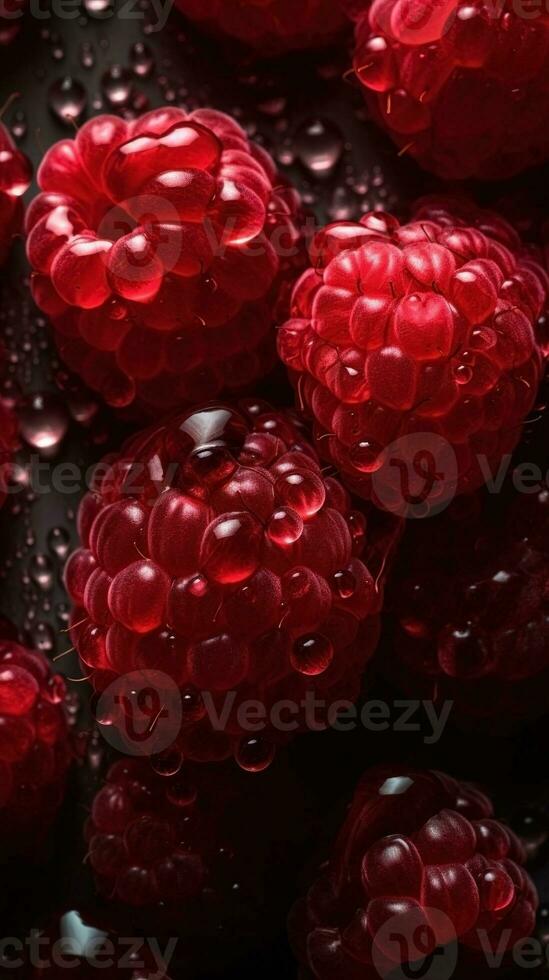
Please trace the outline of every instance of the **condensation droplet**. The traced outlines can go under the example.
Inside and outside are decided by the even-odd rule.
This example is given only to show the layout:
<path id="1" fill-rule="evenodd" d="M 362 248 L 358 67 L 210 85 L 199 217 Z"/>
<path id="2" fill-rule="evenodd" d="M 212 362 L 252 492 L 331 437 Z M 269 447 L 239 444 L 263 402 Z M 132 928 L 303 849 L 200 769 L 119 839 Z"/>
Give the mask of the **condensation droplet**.
<path id="1" fill-rule="evenodd" d="M 68 75 L 55 81 L 50 87 L 48 95 L 48 103 L 50 110 L 57 119 L 68 126 L 79 120 L 85 110 L 87 102 L 87 93 L 81 82 Z"/>
<path id="2" fill-rule="evenodd" d="M 295 134 L 294 145 L 297 158 L 309 173 L 318 178 L 329 177 L 335 170 L 342 156 L 344 144 L 341 132 L 336 125 L 329 121 L 320 119 L 315 119 L 303 123 Z"/>

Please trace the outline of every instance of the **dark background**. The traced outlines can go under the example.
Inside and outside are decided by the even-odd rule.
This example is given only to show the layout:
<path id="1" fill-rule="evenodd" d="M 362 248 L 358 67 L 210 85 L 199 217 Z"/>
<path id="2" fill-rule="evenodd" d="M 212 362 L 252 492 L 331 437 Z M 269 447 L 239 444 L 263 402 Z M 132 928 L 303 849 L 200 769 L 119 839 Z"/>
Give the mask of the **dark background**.
<path id="1" fill-rule="evenodd" d="M 251 135 L 266 146 L 297 185 L 320 222 L 337 218 L 357 218 L 367 208 L 380 206 L 404 215 L 413 196 L 437 187 L 408 160 L 398 158 L 392 145 L 367 122 L 360 95 L 344 77 L 348 61 L 344 42 L 336 52 L 260 64 L 232 62 L 220 48 L 192 31 L 175 9 L 162 32 L 151 30 L 151 14 L 146 5 L 136 6 L 130 19 L 107 7 L 96 17 L 101 0 L 90 0 L 75 19 L 25 17 L 19 38 L 0 54 L 0 104 L 14 93 L 21 93 L 6 112 L 4 121 L 17 133 L 21 147 L 37 166 L 45 149 L 74 129 L 55 114 L 82 108 L 79 122 L 100 111 L 136 112 L 167 102 L 191 108 L 206 104 L 235 114 Z M 271 845 L 261 901 L 252 904 L 243 940 L 208 931 L 186 940 L 179 953 L 182 977 L 209 976 L 278 978 L 295 976 L 295 965 L 285 938 L 285 915 L 329 845 L 358 776 L 368 766 L 384 759 L 440 768 L 483 784 L 499 800 L 499 809 L 529 841 L 534 856 L 533 869 L 543 894 L 549 897 L 544 871 L 549 823 L 546 804 L 547 724 L 544 719 L 510 737 L 489 737 L 448 727 L 439 745 L 425 745 L 421 733 L 328 733 L 303 736 L 278 758 L 270 772 L 248 781 L 246 808 L 262 796 L 270 816 L 258 812 L 256 833 L 270 835 Z M 1 278 L 0 331 L 9 352 L 9 367 L 3 395 L 15 401 L 22 425 L 21 479 L 0 517 L 0 609 L 24 639 L 54 657 L 70 647 L 65 630 L 68 608 L 60 577 L 66 552 L 75 541 L 74 518 L 80 491 L 72 495 L 54 493 L 45 476 L 42 492 L 31 492 L 23 476 L 31 461 L 73 461 L 84 469 L 121 441 L 127 429 L 64 371 L 50 342 L 47 323 L 31 305 L 21 242 Z M 86 685 L 71 681 L 71 703 L 81 736 L 82 762 L 76 774 L 45 866 L 37 868 L 14 860 L 4 873 L 2 935 L 25 936 L 32 927 L 56 932 L 58 915 L 71 909 L 124 935 L 137 934 L 144 924 L 121 919 L 96 898 L 84 860 L 81 830 L 93 791 L 99 786 L 107 752 L 102 740 L 89 736 L 89 695 Z M 502 195 L 522 201 L 526 184 L 528 201 L 536 207 L 543 198 L 546 174 L 538 173 L 511 184 L 475 192 L 490 201 Z M 548 466 L 546 432 L 535 422 L 527 434 L 529 456 Z M 281 373 L 262 387 L 260 392 L 282 405 L 291 403 L 292 395 Z M 58 668 L 70 678 L 80 677 L 74 654 L 60 658 Z M 378 679 L 368 696 L 394 697 Z M 388 629 L 379 655 L 383 657 L 391 633 Z M 146 44 L 147 52 L 132 52 L 134 44 Z"/>

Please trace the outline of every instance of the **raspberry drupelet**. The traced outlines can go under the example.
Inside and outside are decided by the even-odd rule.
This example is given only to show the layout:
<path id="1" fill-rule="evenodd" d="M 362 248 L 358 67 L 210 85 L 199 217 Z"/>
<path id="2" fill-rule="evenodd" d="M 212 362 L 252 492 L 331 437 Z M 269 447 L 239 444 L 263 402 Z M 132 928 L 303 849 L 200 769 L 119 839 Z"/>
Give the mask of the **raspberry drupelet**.
<path id="1" fill-rule="evenodd" d="M 549 686 L 549 494 L 547 489 L 536 494 L 515 493 L 503 501 L 478 497 L 466 511 L 453 507 L 434 519 L 428 534 L 436 543 L 436 549 L 425 548 L 415 525 L 408 529 L 394 573 L 391 604 L 396 620 L 394 637 L 385 666 L 392 679 L 411 693 L 454 702 L 453 715 L 464 724 L 485 722 L 491 729 L 512 728 L 518 721 L 546 711 Z"/>
<path id="2" fill-rule="evenodd" d="M 17 148 L 11 135 L 6 127 L 0 121 L 0 264 L 4 263 L 7 258 L 14 237 L 22 231 L 24 212 L 22 197 L 30 185 L 32 178 L 32 167 L 26 156 Z"/>
<path id="3" fill-rule="evenodd" d="M 542 8 L 527 17 L 509 0 L 496 5 L 482 0 L 421 0 L 413 5 L 404 0 L 343 0 L 355 24 L 354 72 L 375 120 L 381 123 L 399 148 L 415 158 L 420 165 L 446 179 L 482 178 L 503 179 L 549 158 L 549 133 L 538 122 L 549 114 L 549 83 L 545 68 L 549 52 L 549 14 Z"/>
<path id="4" fill-rule="evenodd" d="M 361 781 L 331 857 L 305 899 L 293 911 L 290 926 L 294 946 L 306 976 L 324 980 L 374 980 L 378 977 L 412 975 L 413 964 L 426 959 L 438 947 L 454 946 L 440 957 L 441 975 L 463 975 L 456 968 L 468 963 L 464 976 L 485 976 L 475 970 L 485 963 L 486 949 L 508 953 L 518 941 L 532 935 L 538 899 L 533 883 L 522 867 L 526 855 L 515 833 L 494 819 L 491 801 L 478 790 L 441 773 L 387 766 L 367 772 Z M 412 964 L 409 969 L 393 972 L 399 964 Z M 494 974 L 493 963 L 485 975 Z"/>
<path id="5" fill-rule="evenodd" d="M 150 416 L 210 397 L 225 389 L 241 391 L 269 371 L 275 360 L 274 321 L 285 308 L 295 268 L 302 269 L 299 199 L 276 172 L 273 160 L 228 116 L 205 108 L 189 114 L 171 107 L 153 110 L 131 123 L 112 116 L 99 116 L 83 125 L 74 139 L 61 140 L 46 153 L 37 176 L 42 193 L 30 205 L 27 216 L 28 256 L 34 270 L 33 293 L 38 306 L 51 317 L 59 350 L 67 365 L 110 405 Z"/>
<path id="6" fill-rule="evenodd" d="M 178 8 L 202 29 L 216 36 L 226 37 L 233 45 L 237 41 L 261 57 L 276 56 L 286 52 L 325 47 L 333 42 L 342 34 L 345 27 L 345 19 L 338 3 L 333 0 L 303 0 L 298 4 L 291 0 L 216 0 L 205 4 L 200 0 L 176 0 Z"/>
<path id="7" fill-rule="evenodd" d="M 279 331 L 279 352 L 296 386 L 298 401 L 314 419 L 318 450 L 338 467 L 343 480 L 352 490 L 386 508 L 402 513 L 417 500 L 432 510 L 458 493 L 469 492 L 481 485 L 519 441 L 523 421 L 535 400 L 542 373 L 542 354 L 533 331 L 546 300 L 547 276 L 531 258 L 514 249 L 518 238 L 509 226 L 507 246 L 486 230 L 468 226 L 458 213 L 453 220 L 424 217 L 420 216 L 403 225 L 390 215 L 369 212 L 359 223 L 337 221 L 319 232 L 310 245 L 310 266 L 293 288 L 291 318 Z M 507 226 L 500 218 L 498 234 Z"/>
<path id="8" fill-rule="evenodd" d="M 52 673 L 48 660 L 39 652 L 29 650 L 12 641 L 0 641 L 0 826 L 3 841 L 1 853 L 32 850 L 43 841 L 62 801 L 72 753 L 64 704 L 65 686 L 61 677 Z"/>
<path id="9" fill-rule="evenodd" d="M 75 604 L 73 641 L 98 693 L 129 671 L 157 669 L 171 676 L 181 692 L 183 719 L 178 745 L 184 758 L 202 762 L 234 755 L 241 766 L 253 770 L 263 768 L 272 759 L 273 744 L 305 725 L 302 701 L 309 693 L 329 704 L 338 697 L 354 700 L 359 693 L 363 671 L 376 646 L 386 564 L 392 545 L 392 530 L 367 529 L 364 515 L 351 509 L 350 497 L 338 481 L 323 474 L 314 451 L 304 437 L 295 416 L 249 400 L 232 407 L 212 404 L 186 412 L 132 439 L 108 466 L 81 505 L 79 524 L 82 547 L 68 561 L 65 584 Z M 259 700 L 265 709 L 260 736 L 249 736 L 239 708 L 250 699 Z M 296 707 L 291 717 L 274 718 L 272 712 L 288 699 Z M 219 730 L 203 699 L 207 693 L 218 719 L 231 707 Z"/>

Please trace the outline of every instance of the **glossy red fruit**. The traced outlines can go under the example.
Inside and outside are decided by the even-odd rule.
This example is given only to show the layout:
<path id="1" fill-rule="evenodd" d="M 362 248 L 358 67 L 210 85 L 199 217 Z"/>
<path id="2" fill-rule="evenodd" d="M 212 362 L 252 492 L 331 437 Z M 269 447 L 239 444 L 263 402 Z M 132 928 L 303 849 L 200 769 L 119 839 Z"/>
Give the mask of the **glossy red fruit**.
<path id="1" fill-rule="evenodd" d="M 6 260 L 14 237 L 22 230 L 24 211 L 22 197 L 30 185 L 32 178 L 32 167 L 25 155 L 17 148 L 11 135 L 6 127 L 0 121 L 0 265 Z"/>
<path id="2" fill-rule="evenodd" d="M 458 212 L 451 225 L 446 216 L 424 217 L 420 209 L 413 221 L 401 226 L 392 216 L 370 212 L 358 223 L 342 222 L 331 224 L 317 234 L 310 248 L 311 267 L 296 284 L 292 298 L 292 318 L 279 330 L 279 351 L 296 386 L 298 400 L 314 418 L 319 451 L 339 468 L 343 480 L 357 493 L 394 512 L 421 516 L 443 505 L 456 493 L 472 491 L 484 482 L 519 441 L 522 423 L 534 402 L 542 371 L 542 354 L 533 331 L 546 300 L 547 274 L 518 249 L 516 233 L 509 227 L 507 244 L 500 243 L 506 222 L 500 221 L 497 234 L 468 225 Z"/>
<path id="3" fill-rule="evenodd" d="M 528 937 L 532 932 L 538 900 L 534 885 L 522 867 L 526 855 L 513 831 L 494 820 L 491 801 L 476 789 L 441 773 L 386 766 L 364 774 L 330 860 L 304 900 L 294 911 L 291 924 L 294 946 L 306 975 L 321 980 L 375 980 L 379 977 L 415 975 L 437 947 L 444 947 L 433 962 L 440 976 L 456 976 L 456 965 L 469 964 L 469 976 L 491 975 L 485 956 L 497 947 L 503 960 L 518 940 Z"/>
<path id="4" fill-rule="evenodd" d="M 252 49 L 261 57 L 277 56 L 285 52 L 313 48 L 321 48 L 334 42 L 344 30 L 345 20 L 338 3 L 331 0 L 305 0 L 298 4 L 290 0 L 217 0 L 205 4 L 200 0 L 177 0 L 177 5 L 182 12 L 210 34 L 226 37 L 233 44 L 239 42 Z"/>
<path id="5" fill-rule="evenodd" d="M 71 754 L 64 703 L 65 687 L 61 677 L 52 673 L 50 664 L 42 654 L 27 649 L 12 641 L 5 640 L 0 643 L 0 828 L 2 835 L 2 855 L 10 855 L 19 850 L 34 851 L 44 839 L 63 798 Z"/>
<path id="6" fill-rule="evenodd" d="M 549 158 L 549 136 L 538 120 L 549 113 L 549 84 L 545 67 L 549 51 L 549 16 L 544 6 L 525 13 L 510 0 L 497 4 L 471 3 L 466 0 L 422 0 L 414 4 L 404 0 L 342 0 L 355 24 L 354 71 L 374 118 L 383 125 L 397 145 L 426 168 L 447 179 L 508 177 Z"/>
<path id="7" fill-rule="evenodd" d="M 183 414 L 130 440 L 81 504 L 80 519 L 81 548 L 69 559 L 65 583 L 75 604 L 73 640 L 98 693 L 117 681 L 118 698 L 128 695 L 137 678 L 124 679 L 129 672 L 164 671 L 176 685 L 178 720 L 173 736 L 184 758 L 202 761 L 234 755 L 243 768 L 262 770 L 272 758 L 275 743 L 308 725 L 304 699 L 314 695 L 328 705 L 338 698 L 356 699 L 363 671 L 376 645 L 389 536 L 367 529 L 364 517 L 351 509 L 350 497 L 335 479 L 325 476 L 294 415 L 251 400 L 234 407 L 211 404 Z M 129 730 L 129 719 L 118 709 L 110 720 Z M 262 717 L 244 715 L 250 701 L 258 702 Z M 156 710 L 160 711 L 170 694 L 162 691 Z"/>
<path id="8" fill-rule="evenodd" d="M 395 571 L 392 599 L 397 624 L 391 656 L 385 665 L 395 680 L 409 692 L 454 701 L 454 717 L 479 723 L 482 718 L 493 726 L 508 727 L 518 720 L 546 710 L 549 687 L 549 628 L 547 583 L 549 579 L 549 491 L 537 493 L 516 493 L 503 503 L 492 497 L 476 501 L 472 512 L 452 508 L 425 527 L 409 527 Z M 423 533 L 436 543 L 435 549 L 419 545 Z"/>
<path id="9" fill-rule="evenodd" d="M 130 124 L 114 116 L 100 116 L 83 125 L 74 140 L 65 139 L 48 150 L 37 175 L 42 192 L 32 203 L 27 214 L 27 253 L 34 269 L 33 294 L 38 304 L 52 319 L 59 350 L 68 366 L 111 405 L 154 417 L 163 411 L 217 395 L 223 389 L 242 390 L 269 371 L 274 361 L 274 322 L 286 308 L 292 272 L 301 266 L 298 197 L 277 173 L 273 161 L 228 115 L 205 109 L 188 114 L 177 108 L 155 109 Z"/>

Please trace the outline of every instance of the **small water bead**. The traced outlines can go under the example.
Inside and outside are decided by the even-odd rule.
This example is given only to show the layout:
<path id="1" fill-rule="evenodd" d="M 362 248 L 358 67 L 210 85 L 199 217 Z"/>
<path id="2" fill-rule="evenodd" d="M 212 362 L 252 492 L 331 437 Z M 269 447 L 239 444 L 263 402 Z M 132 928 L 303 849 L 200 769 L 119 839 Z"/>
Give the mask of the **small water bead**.
<path id="1" fill-rule="evenodd" d="M 463 385 L 468 384 L 471 380 L 473 376 L 473 372 L 470 366 L 466 364 L 461 364 L 454 368 L 453 372 L 455 380 L 458 384 Z"/>
<path id="2" fill-rule="evenodd" d="M 51 560 L 45 555 L 34 555 L 30 564 L 30 576 L 33 582 L 44 592 L 49 592 L 53 588 L 54 580 L 53 570 Z"/>
<path id="3" fill-rule="evenodd" d="M 114 65 L 103 74 L 101 81 L 102 92 L 107 100 L 113 108 L 122 108 L 127 106 L 131 99 L 133 92 L 133 83 L 131 73 L 126 69 L 120 65 Z"/>
<path id="4" fill-rule="evenodd" d="M 81 44 L 80 53 L 80 64 L 85 69 L 90 69 L 94 67 L 95 63 L 95 53 L 92 46 L 88 41 Z"/>
<path id="5" fill-rule="evenodd" d="M 304 123 L 300 126 L 295 136 L 294 143 L 296 156 L 307 171 L 313 176 L 320 178 L 325 178 L 331 176 L 335 170 L 341 158 L 344 146 L 342 134 L 338 127 L 330 121 L 321 119 L 315 119 Z"/>
<path id="6" fill-rule="evenodd" d="M 49 623 L 41 622 L 35 623 L 31 630 L 31 639 L 34 647 L 44 653 L 49 654 L 55 649 L 55 635 L 53 629 Z"/>
<path id="7" fill-rule="evenodd" d="M 155 64 L 153 54 L 148 45 L 140 41 L 132 45 L 130 49 L 130 63 L 134 74 L 142 78 L 146 78 L 152 73 Z"/>
<path id="8" fill-rule="evenodd" d="M 372 440 L 364 440 L 353 444 L 349 450 L 349 457 L 352 463 L 360 472 L 371 473 L 380 469 L 384 461 L 384 447 L 380 444 Z"/>
<path id="9" fill-rule="evenodd" d="M 71 543 L 69 531 L 62 527 L 54 527 L 49 532 L 47 538 L 48 547 L 51 553 L 60 561 L 64 562 L 68 555 Z"/>
<path id="10" fill-rule="evenodd" d="M 346 568 L 335 573 L 332 578 L 332 587 L 334 592 L 342 599 L 348 599 L 354 595 L 357 585 L 355 577 L 351 571 Z"/>
<path id="11" fill-rule="evenodd" d="M 171 747 L 163 752 L 151 757 L 151 767 L 157 774 L 163 777 L 169 777 L 174 776 L 179 773 L 183 764 L 183 758 L 180 751 L 176 747 Z"/>
<path id="12" fill-rule="evenodd" d="M 28 128 L 27 119 L 25 113 L 21 110 L 19 110 L 14 113 L 13 121 L 10 128 L 13 135 L 16 140 L 21 140 L 26 136 Z"/>
<path id="13" fill-rule="evenodd" d="M 241 768 L 246 771 L 252 773 L 262 772 L 270 766 L 275 756 L 275 748 L 272 743 L 258 735 L 254 735 L 247 738 L 242 739 L 237 748 L 235 755 L 236 761 Z"/>
<path id="14" fill-rule="evenodd" d="M 290 658 L 292 665 L 298 672 L 308 676 L 316 676 L 325 672 L 332 662 L 334 652 L 331 640 L 320 633 L 310 633 L 299 637 L 294 643 Z"/>
<path id="15" fill-rule="evenodd" d="M 183 808 L 190 806 L 197 800 L 197 788 L 187 771 L 183 768 L 179 773 L 176 778 L 170 780 L 166 794 L 166 798 L 174 805 Z"/>
<path id="16" fill-rule="evenodd" d="M 68 75 L 54 81 L 48 92 L 48 103 L 50 110 L 59 121 L 69 126 L 80 119 L 86 107 L 87 101 L 87 93 L 81 82 Z"/>
<path id="17" fill-rule="evenodd" d="M 272 516 L 267 527 L 267 532 L 268 536 L 273 543 L 282 547 L 294 544 L 300 537 L 303 531 L 303 519 L 294 511 L 288 508 L 283 508 L 275 512 Z"/>

